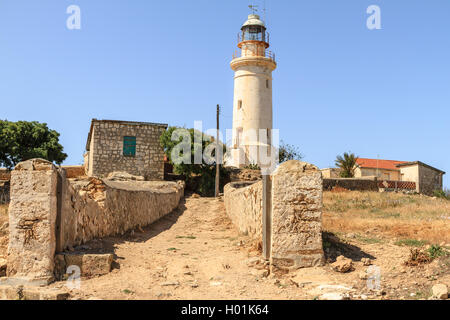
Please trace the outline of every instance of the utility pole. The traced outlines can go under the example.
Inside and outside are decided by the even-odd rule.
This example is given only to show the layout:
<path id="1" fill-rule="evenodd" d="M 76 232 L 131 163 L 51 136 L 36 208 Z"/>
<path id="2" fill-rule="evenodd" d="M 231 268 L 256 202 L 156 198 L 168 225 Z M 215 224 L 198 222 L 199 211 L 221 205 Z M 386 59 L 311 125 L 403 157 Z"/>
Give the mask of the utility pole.
<path id="1" fill-rule="evenodd" d="M 220 144 L 219 143 L 219 123 L 220 107 L 221 106 L 217 105 L 217 112 L 216 116 L 217 124 L 216 143 L 216 169 L 215 188 L 215 196 L 216 198 L 219 197 L 219 192 L 220 172 L 219 153 Z"/>

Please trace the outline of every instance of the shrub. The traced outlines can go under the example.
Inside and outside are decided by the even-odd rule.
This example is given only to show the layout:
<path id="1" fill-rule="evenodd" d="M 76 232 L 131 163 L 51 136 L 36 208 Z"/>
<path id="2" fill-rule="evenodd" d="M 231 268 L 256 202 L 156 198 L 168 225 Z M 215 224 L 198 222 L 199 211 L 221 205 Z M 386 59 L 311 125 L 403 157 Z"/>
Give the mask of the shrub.
<path id="1" fill-rule="evenodd" d="M 445 190 L 434 190 L 433 195 L 433 196 L 438 198 L 447 199 L 447 200 L 450 199 L 450 196 L 448 194 L 448 190 L 444 191 Z"/>
<path id="2" fill-rule="evenodd" d="M 441 256 L 443 256 L 447 254 L 447 253 L 441 246 L 437 245 L 432 245 L 427 251 L 428 254 L 432 260 L 433 260 Z"/>

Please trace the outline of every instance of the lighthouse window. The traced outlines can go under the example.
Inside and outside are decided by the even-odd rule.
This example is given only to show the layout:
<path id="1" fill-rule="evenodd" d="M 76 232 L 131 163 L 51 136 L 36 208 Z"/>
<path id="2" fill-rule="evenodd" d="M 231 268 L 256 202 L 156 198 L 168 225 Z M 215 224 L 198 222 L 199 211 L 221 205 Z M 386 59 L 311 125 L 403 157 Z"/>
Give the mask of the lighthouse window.
<path id="1" fill-rule="evenodd" d="M 238 103 L 238 109 L 239 111 L 242 107 L 242 100 L 239 100 Z"/>
<path id="2" fill-rule="evenodd" d="M 269 81 L 267 78 L 266 83 L 266 88 L 269 88 Z"/>

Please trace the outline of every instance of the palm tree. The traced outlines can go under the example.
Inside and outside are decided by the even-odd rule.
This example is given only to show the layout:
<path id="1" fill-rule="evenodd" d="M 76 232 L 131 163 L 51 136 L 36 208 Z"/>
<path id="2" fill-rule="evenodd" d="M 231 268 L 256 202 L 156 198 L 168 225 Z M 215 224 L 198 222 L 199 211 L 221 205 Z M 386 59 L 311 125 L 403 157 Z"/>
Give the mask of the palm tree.
<path id="1" fill-rule="evenodd" d="M 335 163 L 337 167 L 341 169 L 340 176 L 344 178 L 353 178 L 355 173 L 355 169 L 356 161 L 358 157 L 354 155 L 355 154 L 348 152 L 350 153 L 344 153 L 343 156 L 339 155 L 336 158 Z"/>

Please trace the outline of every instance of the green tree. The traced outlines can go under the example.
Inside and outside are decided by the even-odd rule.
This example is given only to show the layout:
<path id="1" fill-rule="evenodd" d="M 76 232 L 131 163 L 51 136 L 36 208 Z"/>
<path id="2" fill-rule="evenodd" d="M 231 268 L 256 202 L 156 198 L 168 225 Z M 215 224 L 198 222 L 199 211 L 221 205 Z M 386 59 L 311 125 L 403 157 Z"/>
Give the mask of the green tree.
<path id="1" fill-rule="evenodd" d="M 56 131 L 48 128 L 46 123 L 40 123 L 35 121 L 31 122 L 23 121 L 13 122 L 5 120 L 0 120 L 0 165 L 11 169 L 19 162 L 35 158 L 41 158 L 60 164 L 67 158 L 67 154 L 63 153 L 63 147 L 59 142 L 59 138 L 60 134 Z"/>
<path id="2" fill-rule="evenodd" d="M 160 136 L 160 142 L 168 159 L 173 165 L 175 173 L 185 176 L 188 184 L 193 182 L 194 178 L 199 178 L 199 183 L 198 192 L 205 196 L 210 196 L 214 194 L 215 184 L 215 172 L 216 168 L 215 159 L 215 151 L 211 152 L 212 158 L 210 163 L 206 163 L 202 157 L 201 163 L 195 163 L 195 150 L 201 149 L 201 154 L 203 155 L 208 147 L 214 142 L 214 138 L 194 129 L 187 129 L 176 127 L 170 127 Z M 176 159 L 172 158 L 174 149 L 182 143 L 184 137 L 180 137 L 177 139 L 172 139 L 174 136 L 174 132 L 178 129 L 184 129 L 184 133 L 188 133 L 189 139 L 189 146 L 190 154 L 182 154 L 184 161 L 181 163 L 177 163 Z M 221 181 L 223 182 L 226 176 L 226 172 L 222 166 L 220 167 Z M 225 146 L 221 143 L 223 150 L 223 154 L 225 154 Z M 178 152 L 174 152 L 178 155 Z"/>
<path id="3" fill-rule="evenodd" d="M 344 178 L 353 178 L 355 173 L 355 169 L 356 161 L 358 157 L 354 155 L 355 154 L 348 152 L 350 153 L 344 153 L 342 156 L 340 155 L 337 156 L 335 162 L 336 166 L 341 169 L 340 176 Z"/>
<path id="4" fill-rule="evenodd" d="M 300 152 L 299 148 L 293 145 L 287 144 L 282 139 L 280 144 L 279 151 L 279 162 L 282 163 L 291 160 L 300 160 L 304 157 L 303 156 Z"/>

